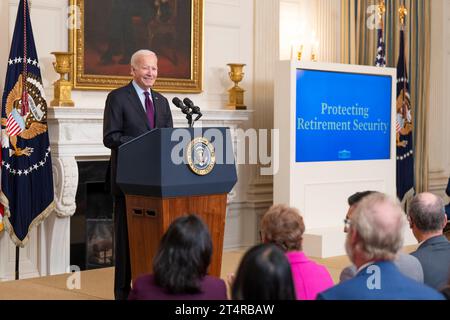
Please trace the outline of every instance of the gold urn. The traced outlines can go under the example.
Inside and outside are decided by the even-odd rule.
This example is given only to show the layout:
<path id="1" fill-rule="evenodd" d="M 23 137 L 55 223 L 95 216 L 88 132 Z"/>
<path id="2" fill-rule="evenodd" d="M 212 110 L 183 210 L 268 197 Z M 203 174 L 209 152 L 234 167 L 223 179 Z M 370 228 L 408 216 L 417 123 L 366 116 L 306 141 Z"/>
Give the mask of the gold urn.
<path id="1" fill-rule="evenodd" d="M 71 98 L 71 94 L 72 86 L 71 82 L 66 79 L 65 75 L 71 72 L 71 65 L 72 53 L 64 52 L 52 52 L 50 53 L 56 56 L 56 60 L 53 64 L 55 70 L 60 76 L 59 80 L 55 81 L 54 86 L 54 100 L 51 101 L 50 105 L 54 107 L 57 106 L 74 106 L 74 103 Z"/>
<path id="2" fill-rule="evenodd" d="M 230 68 L 229 76 L 231 80 L 235 83 L 234 87 L 228 90 L 229 94 L 229 100 L 228 107 L 239 110 L 245 110 L 246 108 L 244 101 L 244 94 L 245 90 L 239 87 L 238 83 L 242 81 L 244 76 L 243 70 L 244 64 L 231 63 L 227 64 Z"/>

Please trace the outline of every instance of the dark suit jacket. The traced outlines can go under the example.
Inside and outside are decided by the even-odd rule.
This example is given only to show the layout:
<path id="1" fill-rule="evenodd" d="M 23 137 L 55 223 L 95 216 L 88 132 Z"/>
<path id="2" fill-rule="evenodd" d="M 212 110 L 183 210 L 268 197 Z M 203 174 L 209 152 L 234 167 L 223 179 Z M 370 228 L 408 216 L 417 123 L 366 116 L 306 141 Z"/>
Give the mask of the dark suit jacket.
<path id="1" fill-rule="evenodd" d="M 103 142 L 106 147 L 111 149 L 110 172 L 110 176 L 111 192 L 115 195 L 122 195 L 120 188 L 116 185 L 117 151 L 119 146 L 141 135 L 150 130 L 150 127 L 145 110 L 131 82 L 128 85 L 117 89 L 110 92 L 107 98 L 104 111 L 103 134 Z M 172 115 L 170 109 L 167 99 L 157 92 L 152 90 L 152 95 L 155 112 L 155 128 L 168 128 L 173 127 Z"/>
<path id="2" fill-rule="evenodd" d="M 438 290 L 442 289 L 447 283 L 450 270 L 450 243 L 445 236 L 437 236 L 427 240 L 421 244 L 417 250 L 411 254 L 417 258 L 421 262 L 424 273 L 424 283 Z"/>
<path id="3" fill-rule="evenodd" d="M 128 298 L 130 300 L 227 300 L 227 295 L 225 282 L 221 279 L 209 276 L 205 276 L 201 284 L 201 292 L 196 294 L 171 294 L 167 292 L 162 288 L 156 285 L 154 281 L 153 275 L 143 275 L 145 276 L 138 277 L 134 283 Z"/>
<path id="4" fill-rule="evenodd" d="M 368 272 L 369 265 L 362 270 L 353 278 L 343 282 L 319 294 L 317 299 L 334 300 L 424 300 L 443 300 L 444 298 L 439 292 L 425 285 L 415 281 L 401 273 L 397 268 L 393 262 L 387 261 L 382 261 L 372 264 L 379 267 L 380 285 L 380 289 L 369 290 L 368 284 L 374 284 L 373 278 L 375 275 L 374 271 Z"/>

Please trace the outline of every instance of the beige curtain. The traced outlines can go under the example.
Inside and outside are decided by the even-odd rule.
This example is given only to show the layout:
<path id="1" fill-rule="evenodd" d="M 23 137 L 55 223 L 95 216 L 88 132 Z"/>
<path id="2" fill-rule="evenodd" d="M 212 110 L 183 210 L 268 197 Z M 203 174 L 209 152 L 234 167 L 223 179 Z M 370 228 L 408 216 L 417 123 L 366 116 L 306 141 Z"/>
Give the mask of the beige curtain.
<path id="1" fill-rule="evenodd" d="M 404 4 L 408 10 L 408 15 L 406 19 L 405 38 L 405 48 L 411 94 L 412 114 L 415 122 L 414 133 L 415 167 L 415 188 L 416 192 L 428 191 L 428 148 L 426 143 L 427 137 L 427 127 L 429 103 L 429 86 L 431 37 L 429 35 L 431 31 L 431 23 L 430 19 L 431 9 L 431 0 L 386 0 L 385 29 L 384 35 L 386 46 L 386 59 L 388 67 L 396 67 L 399 49 L 399 38 L 400 24 L 398 12 L 399 7 Z M 366 12 L 370 6 L 379 4 L 379 0 L 342 0 L 342 62 L 346 63 L 364 65 L 374 65 L 376 52 L 376 30 L 368 28 L 367 22 L 371 15 Z"/>

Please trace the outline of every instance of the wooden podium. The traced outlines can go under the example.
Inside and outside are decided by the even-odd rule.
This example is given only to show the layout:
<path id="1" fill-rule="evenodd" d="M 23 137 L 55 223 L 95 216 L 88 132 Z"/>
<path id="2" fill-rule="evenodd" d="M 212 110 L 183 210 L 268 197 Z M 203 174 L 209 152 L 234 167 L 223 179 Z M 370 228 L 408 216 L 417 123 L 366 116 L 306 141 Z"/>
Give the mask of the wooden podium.
<path id="1" fill-rule="evenodd" d="M 160 240 L 172 221 L 181 216 L 188 214 L 196 214 L 202 218 L 209 228 L 213 244 L 213 251 L 209 274 L 220 277 L 226 210 L 227 196 L 237 181 L 234 156 L 226 153 L 232 153 L 231 137 L 228 128 L 182 128 L 176 129 L 164 128 L 153 130 L 121 146 L 118 155 L 117 183 L 126 195 L 127 218 L 132 276 L 133 280 L 140 275 L 152 272 L 153 258 L 156 253 Z M 185 163 L 187 146 L 193 139 L 204 136 L 214 147 L 216 163 L 210 173 L 206 175 L 198 175 Z M 176 163 L 182 159 L 184 163 Z"/>

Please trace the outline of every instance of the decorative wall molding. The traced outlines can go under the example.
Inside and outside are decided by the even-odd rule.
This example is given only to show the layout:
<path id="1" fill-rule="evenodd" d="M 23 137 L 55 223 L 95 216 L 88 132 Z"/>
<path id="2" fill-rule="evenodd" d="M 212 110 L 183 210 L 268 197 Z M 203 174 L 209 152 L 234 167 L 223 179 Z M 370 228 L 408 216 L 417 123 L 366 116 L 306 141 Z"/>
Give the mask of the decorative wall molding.
<path id="1" fill-rule="evenodd" d="M 315 27 L 317 31 L 317 36 L 320 42 L 319 51 L 319 61 L 326 62 L 334 62 L 336 63 L 341 62 L 341 48 L 340 50 L 341 42 L 341 1 L 331 0 L 317 0 L 313 2 L 316 4 L 316 23 Z"/>
<path id="2" fill-rule="evenodd" d="M 78 184 L 78 166 L 75 157 L 52 157 L 53 176 L 54 184 L 56 206 L 55 210 L 58 217 L 69 217 L 74 214 L 76 209 L 75 200 Z"/>
<path id="3" fill-rule="evenodd" d="M 431 56 L 432 56 L 430 72 L 430 112 L 428 125 L 429 163 L 429 191 L 440 195 L 446 198 L 445 191 L 450 173 L 450 128 L 448 124 L 450 119 L 450 108 L 448 107 L 450 96 L 448 85 L 450 69 L 450 32 L 448 28 L 450 27 L 450 0 L 432 1 L 431 7 L 433 19 L 431 21 Z"/>

